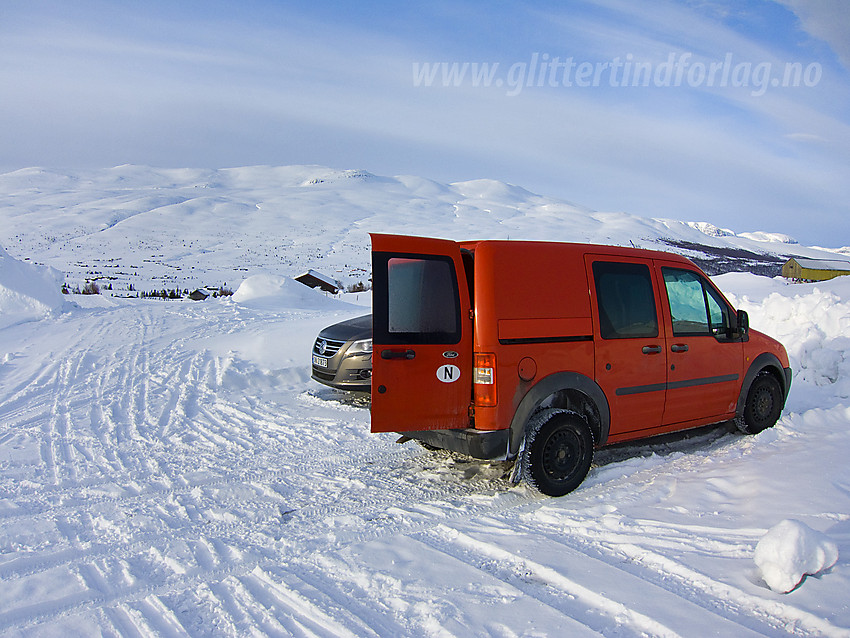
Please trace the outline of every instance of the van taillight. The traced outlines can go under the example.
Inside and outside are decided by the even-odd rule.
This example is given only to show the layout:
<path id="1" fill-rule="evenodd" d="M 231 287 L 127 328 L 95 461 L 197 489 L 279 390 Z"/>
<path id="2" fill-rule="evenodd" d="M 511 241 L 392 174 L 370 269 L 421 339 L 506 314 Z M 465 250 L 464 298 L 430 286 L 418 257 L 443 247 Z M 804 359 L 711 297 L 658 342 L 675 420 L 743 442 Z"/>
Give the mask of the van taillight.
<path id="1" fill-rule="evenodd" d="M 483 407 L 493 407 L 497 404 L 495 377 L 495 354 L 491 353 L 474 353 L 474 360 L 473 381 L 474 385 L 474 402 L 476 406 Z"/>

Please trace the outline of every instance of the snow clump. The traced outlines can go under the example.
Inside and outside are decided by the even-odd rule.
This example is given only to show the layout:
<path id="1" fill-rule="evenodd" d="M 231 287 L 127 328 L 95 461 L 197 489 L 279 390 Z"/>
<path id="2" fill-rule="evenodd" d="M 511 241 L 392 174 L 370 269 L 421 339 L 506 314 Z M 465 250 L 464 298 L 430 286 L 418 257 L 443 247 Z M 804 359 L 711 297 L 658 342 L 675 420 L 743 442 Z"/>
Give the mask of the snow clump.
<path id="1" fill-rule="evenodd" d="M 30 264 L 13 258 L 0 245 L 0 329 L 23 322 L 41 319 L 60 309 L 65 304 L 60 290 L 63 278 L 60 272 L 52 268 Z"/>
<path id="2" fill-rule="evenodd" d="M 788 593 L 797 587 L 806 575 L 816 575 L 823 571 L 831 568 L 837 562 L 838 554 L 837 545 L 825 535 L 792 518 L 782 521 L 767 532 L 758 543 L 754 555 L 754 559 L 763 579 L 771 590 L 783 593 Z"/>

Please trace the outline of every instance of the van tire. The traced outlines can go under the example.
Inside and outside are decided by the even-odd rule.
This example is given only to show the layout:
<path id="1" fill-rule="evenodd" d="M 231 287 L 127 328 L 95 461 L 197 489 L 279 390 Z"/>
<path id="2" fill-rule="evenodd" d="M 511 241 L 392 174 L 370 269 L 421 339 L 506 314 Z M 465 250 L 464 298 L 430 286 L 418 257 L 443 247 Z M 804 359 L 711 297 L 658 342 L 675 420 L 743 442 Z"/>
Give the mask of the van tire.
<path id="1" fill-rule="evenodd" d="M 783 402 L 782 390 L 778 381 L 770 372 L 763 371 L 758 374 L 749 389 L 744 407 L 743 414 L 735 419 L 736 426 L 746 434 L 756 434 L 772 426 L 777 422 L 782 410 Z"/>
<path id="2" fill-rule="evenodd" d="M 557 409 L 546 409 L 537 413 L 529 420 L 521 459 L 524 478 L 529 485 L 548 496 L 562 496 L 577 488 L 587 475 L 593 458 L 594 442 L 592 432 L 585 419 L 575 412 Z"/>

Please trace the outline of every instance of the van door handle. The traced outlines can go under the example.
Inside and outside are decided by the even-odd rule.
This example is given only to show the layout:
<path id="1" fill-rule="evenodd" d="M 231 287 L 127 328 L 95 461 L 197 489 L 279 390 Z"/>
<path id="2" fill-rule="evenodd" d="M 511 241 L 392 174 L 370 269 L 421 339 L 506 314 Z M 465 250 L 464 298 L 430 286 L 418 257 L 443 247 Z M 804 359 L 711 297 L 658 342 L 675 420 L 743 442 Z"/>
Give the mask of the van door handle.
<path id="1" fill-rule="evenodd" d="M 415 351 L 411 349 L 403 350 L 396 350 L 386 349 L 381 351 L 381 358 L 386 360 L 393 359 L 405 359 L 407 360 L 415 358 Z"/>
<path id="2" fill-rule="evenodd" d="M 662 352 L 662 347 L 658 345 L 654 345 L 650 346 L 645 346 L 641 349 L 643 354 L 657 354 Z"/>
<path id="3" fill-rule="evenodd" d="M 686 344 L 673 344 L 671 347 L 671 351 L 675 353 L 687 352 L 689 350 L 689 346 Z"/>

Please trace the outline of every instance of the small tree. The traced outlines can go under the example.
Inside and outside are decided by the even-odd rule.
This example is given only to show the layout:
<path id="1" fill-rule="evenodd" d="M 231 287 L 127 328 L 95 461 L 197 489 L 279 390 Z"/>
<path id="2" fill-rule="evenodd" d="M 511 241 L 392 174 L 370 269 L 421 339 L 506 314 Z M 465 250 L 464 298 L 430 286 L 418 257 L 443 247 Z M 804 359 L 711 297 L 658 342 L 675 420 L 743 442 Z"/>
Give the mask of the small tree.
<path id="1" fill-rule="evenodd" d="M 351 293 L 355 293 L 364 292 L 370 289 L 364 282 L 358 281 L 357 283 L 349 285 L 347 288 L 347 292 Z"/>

